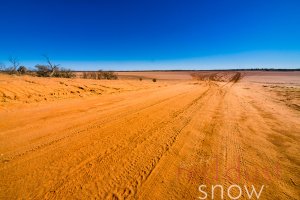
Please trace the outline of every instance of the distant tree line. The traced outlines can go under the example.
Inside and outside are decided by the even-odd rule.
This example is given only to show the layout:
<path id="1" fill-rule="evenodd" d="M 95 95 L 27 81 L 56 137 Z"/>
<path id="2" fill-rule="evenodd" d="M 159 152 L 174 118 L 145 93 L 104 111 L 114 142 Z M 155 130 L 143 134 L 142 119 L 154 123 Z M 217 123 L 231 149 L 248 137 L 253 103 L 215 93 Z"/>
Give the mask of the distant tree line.
<path id="1" fill-rule="evenodd" d="M 6 73 L 9 74 L 24 75 L 25 74 L 42 77 L 54 77 L 71 78 L 76 77 L 76 75 L 71 69 L 67 69 L 62 67 L 59 67 L 59 64 L 54 64 L 47 55 L 44 55 L 47 64 L 36 64 L 33 70 L 29 70 L 24 66 L 20 65 L 20 64 L 19 60 L 15 57 L 10 57 L 9 60 L 10 65 L 11 66 L 7 67 L 2 63 L 0 63 L 0 72 Z M 97 72 L 83 72 L 83 74 L 82 78 L 89 79 L 104 79 L 111 80 L 118 79 L 118 77 L 116 73 L 109 71 L 104 71 L 100 70 Z"/>
<path id="2" fill-rule="evenodd" d="M 250 68 L 246 69 L 229 69 L 224 71 L 300 71 L 300 68 L 289 69 L 275 68 Z"/>

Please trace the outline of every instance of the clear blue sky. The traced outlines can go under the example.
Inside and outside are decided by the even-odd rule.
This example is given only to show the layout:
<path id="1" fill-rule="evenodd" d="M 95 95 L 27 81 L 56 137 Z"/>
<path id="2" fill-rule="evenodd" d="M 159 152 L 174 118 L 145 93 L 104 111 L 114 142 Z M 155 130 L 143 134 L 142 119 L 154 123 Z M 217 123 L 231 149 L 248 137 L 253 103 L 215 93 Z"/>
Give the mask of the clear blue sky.
<path id="1" fill-rule="evenodd" d="M 124 70 L 147 69 L 198 69 L 268 67 L 286 68 L 295 67 L 300 68 L 300 0 L 294 0 L 198 0 L 102 0 L 46 0 L 42 1 L 24 0 L 2 0 L 0 4 L 0 62 L 7 62 L 8 56 L 16 56 L 23 64 L 31 66 L 44 63 L 42 55 L 46 54 L 51 58 L 65 67 L 70 67 L 74 69 L 107 69 Z"/>

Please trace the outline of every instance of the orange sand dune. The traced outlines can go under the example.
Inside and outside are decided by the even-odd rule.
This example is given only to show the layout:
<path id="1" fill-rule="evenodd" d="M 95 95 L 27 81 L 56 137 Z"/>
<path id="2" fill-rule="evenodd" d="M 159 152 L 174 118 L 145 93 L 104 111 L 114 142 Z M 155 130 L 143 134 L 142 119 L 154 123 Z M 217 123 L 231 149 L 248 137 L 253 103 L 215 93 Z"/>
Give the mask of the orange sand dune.
<path id="1" fill-rule="evenodd" d="M 235 72 L 221 72 L 216 74 L 192 76 L 190 72 L 162 72 L 145 73 L 141 72 L 123 73 L 120 80 L 97 80 L 46 78 L 0 75 L 0 199 L 173 199 L 196 199 L 205 195 L 198 190 L 200 185 L 206 184 L 207 200 L 213 196 L 210 190 L 211 185 L 223 185 L 225 198 L 229 199 L 227 191 L 232 184 L 249 187 L 253 185 L 258 188 L 264 186 L 260 199 L 299 199 L 300 169 L 300 75 L 295 72 L 281 73 L 243 72 L 238 79 Z M 244 189 L 240 199 L 249 199 Z M 236 188 L 231 191 L 232 196 L 237 196 L 239 192 Z M 220 191 L 216 188 L 215 199 L 220 199 Z M 152 82 L 150 78 L 158 78 L 157 82 Z M 141 81 L 137 80 L 139 76 L 146 77 Z"/>

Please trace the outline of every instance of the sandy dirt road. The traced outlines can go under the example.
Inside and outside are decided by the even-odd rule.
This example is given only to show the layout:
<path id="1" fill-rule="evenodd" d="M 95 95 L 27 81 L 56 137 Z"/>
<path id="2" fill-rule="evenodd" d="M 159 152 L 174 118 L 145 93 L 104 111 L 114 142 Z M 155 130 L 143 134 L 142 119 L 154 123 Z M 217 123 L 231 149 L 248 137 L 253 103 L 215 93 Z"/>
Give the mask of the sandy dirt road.
<path id="1" fill-rule="evenodd" d="M 223 82 L 204 80 L 169 81 L 160 85 L 151 86 L 151 82 L 144 87 L 136 87 L 134 81 L 127 82 L 125 88 L 131 88 L 119 93 L 97 95 L 80 98 L 73 98 L 57 101 L 43 102 L 37 105 L 33 103 L 22 107 L 18 104 L 11 106 L 3 103 L 0 115 L 0 199 L 119 199 L 196 199 L 204 195 L 197 188 L 202 184 L 206 184 L 207 199 L 211 199 L 210 185 L 224 185 L 224 199 L 228 199 L 227 190 L 232 184 L 260 187 L 264 185 L 260 199 L 300 199 L 300 134 L 299 85 L 293 86 L 294 99 L 281 99 L 280 92 L 288 90 L 283 85 L 255 83 L 244 78 L 248 81 L 233 81 Z M 248 199 L 244 188 L 240 199 Z M 237 189 L 231 191 L 233 196 L 239 195 Z M 220 199 L 220 192 L 215 192 L 215 199 Z"/>

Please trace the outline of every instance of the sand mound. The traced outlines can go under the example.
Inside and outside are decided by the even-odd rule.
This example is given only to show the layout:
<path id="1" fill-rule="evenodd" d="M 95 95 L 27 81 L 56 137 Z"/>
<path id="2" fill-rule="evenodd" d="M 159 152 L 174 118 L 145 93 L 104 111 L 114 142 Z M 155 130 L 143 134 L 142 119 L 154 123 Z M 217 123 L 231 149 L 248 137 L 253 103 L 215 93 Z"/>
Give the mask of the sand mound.
<path id="1" fill-rule="evenodd" d="M 161 82 L 154 85 L 149 81 L 134 82 L 130 81 L 118 80 L 101 80 L 83 79 L 75 78 L 77 79 L 55 78 L 47 78 L 27 76 L 13 76 L 2 74 L 0 74 L 0 105 L 4 106 L 21 103 L 32 103 L 50 101 L 55 101 L 65 99 L 69 99 L 103 95 L 108 94 L 120 93 L 126 91 L 131 91 L 153 87 L 157 87 L 162 85 L 164 83 Z"/>

